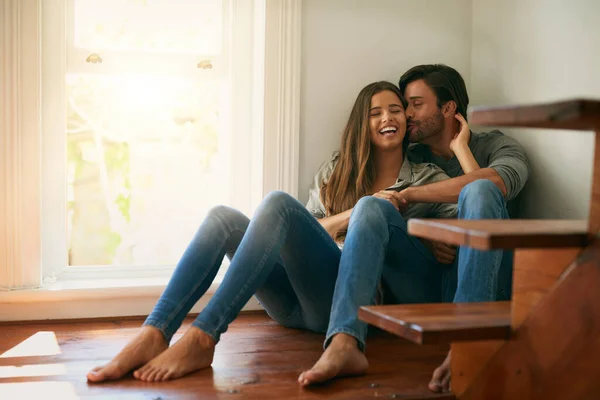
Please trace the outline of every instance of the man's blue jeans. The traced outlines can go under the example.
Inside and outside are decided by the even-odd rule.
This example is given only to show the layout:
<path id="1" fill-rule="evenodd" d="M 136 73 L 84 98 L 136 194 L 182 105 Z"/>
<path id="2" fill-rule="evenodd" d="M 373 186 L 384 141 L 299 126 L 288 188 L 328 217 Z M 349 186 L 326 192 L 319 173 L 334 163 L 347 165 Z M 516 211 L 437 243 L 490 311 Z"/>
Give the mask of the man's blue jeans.
<path id="1" fill-rule="evenodd" d="M 448 268 L 438 263 L 428 249 L 416 238 L 408 235 L 406 222 L 389 201 L 369 196 L 359 200 L 352 212 L 343 251 L 337 245 L 327 232 L 302 204 L 284 192 L 272 192 L 264 198 L 251 221 L 236 210 L 222 206 L 212 209 L 186 249 L 166 289 L 144 324 L 160 329 L 166 340 L 170 340 L 191 308 L 210 287 L 225 255 L 231 259 L 230 267 L 217 291 L 193 323 L 217 341 L 251 296 L 255 295 L 270 316 L 284 326 L 326 332 L 325 347 L 336 333 L 345 333 L 357 338 L 360 348 L 364 350 L 367 325 L 356 318 L 359 306 L 374 304 L 380 278 L 387 291 L 387 298 L 396 303 L 438 302 L 442 300 L 442 279 Z"/>
<path id="2" fill-rule="evenodd" d="M 482 251 L 463 246 L 459 248 L 458 256 L 453 268 L 449 270 L 445 280 L 444 301 L 465 302 L 478 302 L 502 300 L 511 300 L 513 252 L 500 250 Z M 481 179 L 473 182 L 465 186 L 460 193 L 458 204 L 458 218 L 469 220 L 492 219 L 509 219 L 505 201 L 501 192 L 491 180 Z"/>

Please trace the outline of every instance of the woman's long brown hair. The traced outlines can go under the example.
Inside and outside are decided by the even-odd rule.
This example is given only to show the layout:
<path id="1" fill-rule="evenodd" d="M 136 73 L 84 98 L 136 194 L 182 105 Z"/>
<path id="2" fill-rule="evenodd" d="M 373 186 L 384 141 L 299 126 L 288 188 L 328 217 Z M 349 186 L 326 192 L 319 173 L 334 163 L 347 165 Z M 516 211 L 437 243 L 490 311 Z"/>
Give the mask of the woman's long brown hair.
<path id="1" fill-rule="evenodd" d="M 349 119 L 343 132 L 339 154 L 339 159 L 329 179 L 321 184 L 321 200 L 325 207 L 327 216 L 336 215 L 353 207 L 359 199 L 367 194 L 375 181 L 375 168 L 371 153 L 371 147 L 369 117 L 372 97 L 383 91 L 393 91 L 403 103 L 404 102 L 398 87 L 389 82 L 381 81 L 370 84 L 361 90 L 353 106 Z M 408 144 L 408 135 L 405 135 L 403 146 L 406 151 Z"/>

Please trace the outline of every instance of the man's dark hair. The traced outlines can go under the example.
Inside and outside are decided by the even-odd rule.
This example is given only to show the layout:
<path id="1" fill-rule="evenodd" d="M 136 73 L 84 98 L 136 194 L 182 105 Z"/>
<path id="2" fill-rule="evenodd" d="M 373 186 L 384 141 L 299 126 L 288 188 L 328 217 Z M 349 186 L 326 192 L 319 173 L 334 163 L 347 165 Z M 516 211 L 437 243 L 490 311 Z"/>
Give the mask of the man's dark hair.
<path id="1" fill-rule="evenodd" d="M 399 87 L 403 97 L 407 85 L 412 82 L 418 80 L 423 79 L 428 86 L 433 90 L 437 97 L 437 106 L 440 108 L 449 101 L 454 100 L 457 106 L 457 110 L 466 120 L 469 100 L 464 80 L 460 74 L 454 69 L 444 64 L 430 64 L 426 65 L 419 65 L 410 69 L 402 75 L 399 81 Z"/>

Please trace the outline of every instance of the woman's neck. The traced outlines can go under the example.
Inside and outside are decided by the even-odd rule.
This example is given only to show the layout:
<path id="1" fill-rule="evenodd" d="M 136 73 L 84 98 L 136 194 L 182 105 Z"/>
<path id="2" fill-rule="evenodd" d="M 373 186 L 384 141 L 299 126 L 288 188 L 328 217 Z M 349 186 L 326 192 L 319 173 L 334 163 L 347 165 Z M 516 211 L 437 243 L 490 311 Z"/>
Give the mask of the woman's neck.
<path id="1" fill-rule="evenodd" d="M 375 150 L 374 161 L 376 181 L 381 183 L 383 181 L 395 181 L 397 178 L 404 161 L 404 156 L 403 149 L 401 148 L 392 152 L 383 152 Z"/>

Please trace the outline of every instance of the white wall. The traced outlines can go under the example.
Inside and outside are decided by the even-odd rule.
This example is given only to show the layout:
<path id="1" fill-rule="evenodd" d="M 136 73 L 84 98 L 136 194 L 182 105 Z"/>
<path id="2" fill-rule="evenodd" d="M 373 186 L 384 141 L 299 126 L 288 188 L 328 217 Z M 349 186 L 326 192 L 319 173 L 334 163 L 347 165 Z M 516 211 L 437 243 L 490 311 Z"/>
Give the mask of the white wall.
<path id="1" fill-rule="evenodd" d="M 474 0 L 473 7 L 472 57 L 470 89 L 471 104 L 511 104 L 547 101 L 576 97 L 600 98 L 600 0 Z M 533 130 L 513 130 L 509 133 L 523 144 L 532 165 L 533 172 L 524 192 L 524 216 L 535 218 L 587 218 L 591 183 L 591 174 L 594 137 L 589 132 Z"/>
<path id="2" fill-rule="evenodd" d="M 302 12 L 302 54 L 299 198 L 305 203 L 309 186 L 317 169 L 339 146 L 341 132 L 348 117 L 352 105 L 361 88 L 376 80 L 387 80 L 397 83 L 401 74 L 414 65 L 425 63 L 446 63 L 456 68 L 468 82 L 470 74 L 471 28 L 472 0 L 304 0 Z"/>

